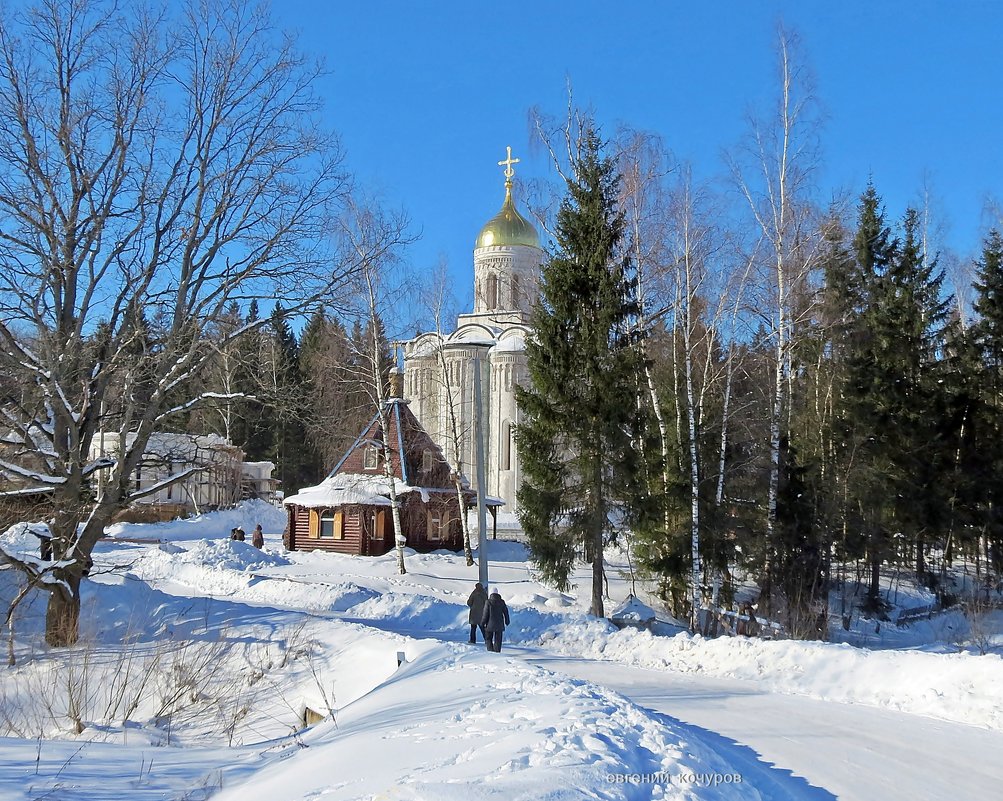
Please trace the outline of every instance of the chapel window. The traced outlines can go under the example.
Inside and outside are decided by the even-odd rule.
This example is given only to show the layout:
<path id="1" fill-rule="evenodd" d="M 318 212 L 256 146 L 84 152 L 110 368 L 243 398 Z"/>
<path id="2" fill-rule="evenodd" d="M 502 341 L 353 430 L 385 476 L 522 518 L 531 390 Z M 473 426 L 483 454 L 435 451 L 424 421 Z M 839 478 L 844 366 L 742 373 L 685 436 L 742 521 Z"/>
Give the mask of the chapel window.
<path id="1" fill-rule="evenodd" d="M 498 302 L 498 279 L 496 275 L 492 274 L 488 276 L 487 285 L 487 300 L 486 304 L 488 309 L 491 310 L 497 308 Z"/>
<path id="2" fill-rule="evenodd" d="M 364 469 L 371 470 L 378 468 L 378 452 L 375 446 L 370 445 L 365 448 L 364 457 Z"/>

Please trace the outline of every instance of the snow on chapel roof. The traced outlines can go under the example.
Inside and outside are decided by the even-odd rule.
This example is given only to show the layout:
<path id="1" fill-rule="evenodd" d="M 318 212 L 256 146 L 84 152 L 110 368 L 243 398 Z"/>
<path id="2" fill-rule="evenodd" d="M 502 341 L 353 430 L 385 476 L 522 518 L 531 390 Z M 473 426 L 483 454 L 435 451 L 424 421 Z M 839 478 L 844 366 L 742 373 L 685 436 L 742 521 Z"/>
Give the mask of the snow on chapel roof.
<path id="1" fill-rule="evenodd" d="M 307 508 L 330 507 L 349 505 L 390 506 L 388 481 L 385 476 L 348 473 L 341 473 L 329 477 L 316 486 L 303 488 L 299 493 L 283 500 L 284 505 L 292 504 Z M 398 496 L 413 491 L 414 488 L 395 478 L 394 488 Z"/>

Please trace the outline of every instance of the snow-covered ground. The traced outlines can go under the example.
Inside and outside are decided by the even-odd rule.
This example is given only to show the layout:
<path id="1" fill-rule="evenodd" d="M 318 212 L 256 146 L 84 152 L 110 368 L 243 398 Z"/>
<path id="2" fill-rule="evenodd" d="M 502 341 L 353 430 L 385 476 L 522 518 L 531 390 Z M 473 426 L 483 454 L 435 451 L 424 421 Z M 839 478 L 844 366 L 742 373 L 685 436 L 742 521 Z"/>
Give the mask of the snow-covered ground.
<path id="1" fill-rule="evenodd" d="M 1003 743 L 1003 658 L 956 648 L 963 620 L 922 623 L 924 648 L 902 648 L 911 630 L 885 625 L 885 636 L 901 631 L 882 651 L 841 644 L 667 636 L 614 627 L 586 616 L 588 581 L 583 572 L 576 591 L 563 595 L 536 582 L 522 544 L 487 542 L 492 582 L 511 606 L 512 620 L 501 655 L 467 644 L 467 597 L 478 575 L 460 553 L 407 554 L 408 575 L 397 574 L 395 559 L 285 552 L 280 543 L 281 511 L 251 507 L 180 523 L 118 526 L 96 552 L 93 580 L 86 583 L 80 645 L 55 653 L 39 644 L 45 597 L 23 605 L 16 619 L 15 666 L 0 673 L 0 794 L 3 799 L 280 799 L 909 798 L 927 769 L 963 798 L 982 790 Z M 249 531 L 259 521 L 267 534 L 265 550 L 225 538 L 235 525 Z M 614 604 L 631 590 L 625 564 L 611 570 Z M 1 570 L 0 602 L 14 593 L 14 571 Z M 938 766 L 938 732 L 952 756 L 950 771 Z M 930 644 L 935 625 L 957 627 L 938 644 Z M 907 762 L 900 754 L 914 754 L 912 778 L 895 782 Z M 866 762 L 864 752 L 878 754 L 873 764 L 848 772 L 849 761 Z M 31 532 L 11 530 L 5 536 L 31 546 Z M 303 727 L 307 707 L 320 722 Z M 816 727 L 827 748 L 811 746 Z M 851 750 L 854 735 L 866 746 Z"/>

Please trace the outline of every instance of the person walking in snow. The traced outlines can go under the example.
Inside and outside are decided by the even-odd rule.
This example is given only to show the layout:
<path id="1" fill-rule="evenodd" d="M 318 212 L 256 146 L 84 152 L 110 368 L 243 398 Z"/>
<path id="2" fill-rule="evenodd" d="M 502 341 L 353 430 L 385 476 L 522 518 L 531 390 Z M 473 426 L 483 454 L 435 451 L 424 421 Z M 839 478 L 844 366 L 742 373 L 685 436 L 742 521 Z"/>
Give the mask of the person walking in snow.
<path id="1" fill-rule="evenodd" d="M 487 639 L 484 628 L 481 622 L 485 605 L 488 599 L 487 593 L 484 587 L 478 582 L 469 597 L 467 603 L 469 610 L 468 621 L 470 625 L 470 635 L 469 642 L 473 644 L 477 642 L 476 637 L 476 632 L 479 626 L 481 630 L 482 636 L 486 643 Z"/>
<path id="2" fill-rule="evenodd" d="M 263 533 L 261 525 L 259 522 L 252 533 L 252 544 L 255 548 L 262 549 L 264 545 Z"/>
<path id="3" fill-rule="evenodd" d="M 497 590 L 490 594 L 484 608 L 481 621 L 486 639 L 487 650 L 500 653 L 504 629 L 510 624 L 510 616 L 507 606 Z"/>

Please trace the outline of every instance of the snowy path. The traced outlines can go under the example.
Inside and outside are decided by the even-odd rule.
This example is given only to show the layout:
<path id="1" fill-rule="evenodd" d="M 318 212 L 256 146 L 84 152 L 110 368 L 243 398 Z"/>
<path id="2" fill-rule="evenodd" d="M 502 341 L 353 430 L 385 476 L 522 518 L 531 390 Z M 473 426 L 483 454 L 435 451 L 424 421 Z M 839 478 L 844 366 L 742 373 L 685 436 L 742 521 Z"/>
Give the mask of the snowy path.
<path id="1" fill-rule="evenodd" d="M 999 798 L 1003 781 L 1003 733 L 864 706 L 835 703 L 765 692 L 748 682 L 697 677 L 580 659 L 555 657 L 539 650 L 516 648 L 507 649 L 542 667 L 588 680 L 617 691 L 642 706 L 670 716 L 695 727 L 704 741 L 740 760 L 756 756 L 807 780 L 802 798 L 848 801 Z"/>

